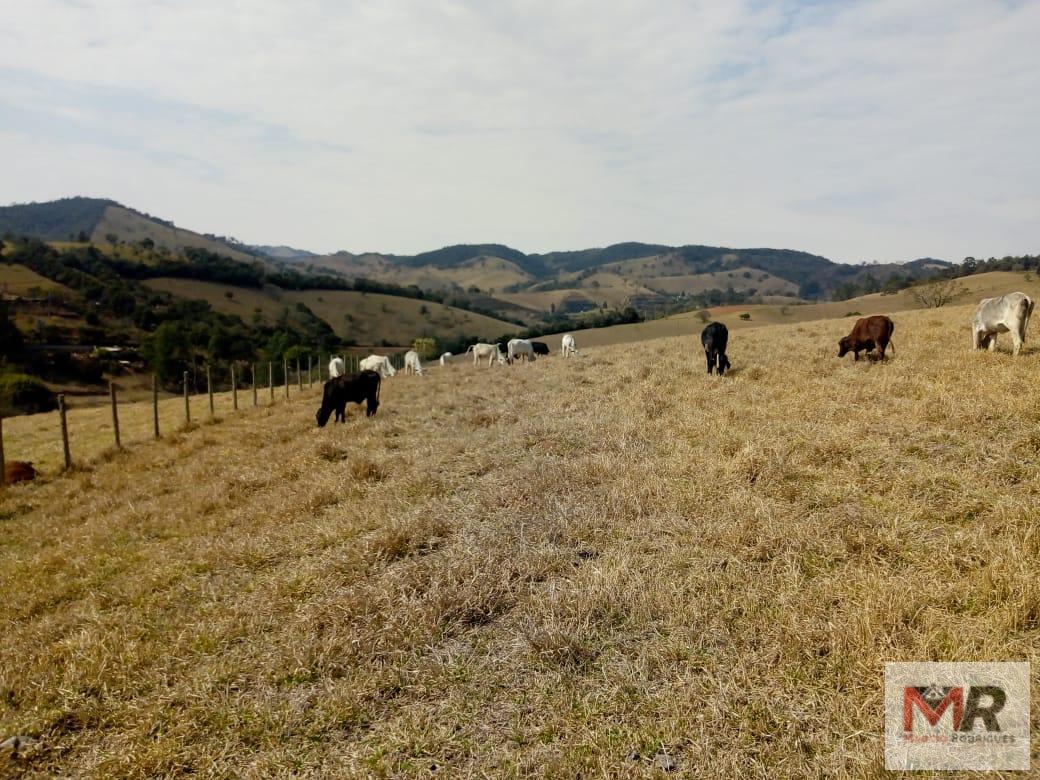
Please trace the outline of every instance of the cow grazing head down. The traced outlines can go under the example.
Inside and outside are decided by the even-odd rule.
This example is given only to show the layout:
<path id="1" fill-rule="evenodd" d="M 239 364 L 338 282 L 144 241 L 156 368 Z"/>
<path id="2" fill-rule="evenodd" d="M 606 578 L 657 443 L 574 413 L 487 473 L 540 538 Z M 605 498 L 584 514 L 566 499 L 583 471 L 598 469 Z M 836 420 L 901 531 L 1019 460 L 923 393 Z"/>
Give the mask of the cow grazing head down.
<path id="1" fill-rule="evenodd" d="M 701 334 L 702 345 L 704 349 L 707 363 L 707 372 L 710 376 L 715 370 L 721 377 L 731 366 L 726 354 L 726 350 L 728 343 L 728 330 L 724 324 L 716 322 L 712 322 L 705 327 Z"/>
<path id="2" fill-rule="evenodd" d="M 333 378 L 324 383 L 322 403 L 316 414 L 317 427 L 324 427 L 335 411 L 335 422 L 346 422 L 345 407 L 348 402 L 359 403 L 366 402 L 366 416 L 373 416 L 377 412 L 379 405 L 379 391 L 381 378 L 378 372 L 366 370 L 355 376 L 347 375 Z"/>
<path id="3" fill-rule="evenodd" d="M 852 351 L 855 360 L 859 360 L 859 352 L 864 351 L 871 354 L 875 349 L 879 352 L 879 359 L 884 360 L 886 355 L 886 351 L 891 344 L 891 338 L 894 331 L 894 324 L 888 317 L 881 315 L 873 315 L 857 320 L 849 334 L 839 340 L 839 348 L 838 357 L 841 358 Z"/>
<path id="4" fill-rule="evenodd" d="M 866 351 L 868 352 L 873 351 L 876 347 L 875 343 L 869 339 L 859 342 L 854 339 L 850 336 L 846 336 L 839 340 L 839 349 L 838 358 L 843 357 L 850 352 Z"/>

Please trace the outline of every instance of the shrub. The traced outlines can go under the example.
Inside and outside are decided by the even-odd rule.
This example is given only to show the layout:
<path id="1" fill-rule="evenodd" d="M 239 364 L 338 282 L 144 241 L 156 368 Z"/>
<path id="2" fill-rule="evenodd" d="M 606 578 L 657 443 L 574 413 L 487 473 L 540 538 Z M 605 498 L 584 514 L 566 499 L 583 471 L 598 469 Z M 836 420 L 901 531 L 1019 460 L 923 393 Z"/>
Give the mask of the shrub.
<path id="1" fill-rule="evenodd" d="M 14 373 L 0 375 L 0 412 L 6 415 L 26 413 L 34 413 L 50 411 L 58 407 L 55 394 L 51 391 L 39 380 L 29 375 Z"/>
<path id="2" fill-rule="evenodd" d="M 844 314 L 844 317 L 862 316 L 860 311 L 849 311 Z"/>
<path id="3" fill-rule="evenodd" d="M 748 312 L 744 312 L 739 315 L 739 318 L 746 321 L 751 319 L 751 314 Z"/>

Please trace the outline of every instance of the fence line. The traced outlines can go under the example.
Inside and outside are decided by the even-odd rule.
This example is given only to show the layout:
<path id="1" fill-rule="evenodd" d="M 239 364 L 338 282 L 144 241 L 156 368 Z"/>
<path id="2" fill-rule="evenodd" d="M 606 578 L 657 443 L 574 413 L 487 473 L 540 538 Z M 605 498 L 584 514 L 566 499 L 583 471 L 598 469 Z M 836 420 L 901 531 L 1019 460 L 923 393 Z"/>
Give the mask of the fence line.
<path id="1" fill-rule="evenodd" d="M 109 382 L 109 400 L 113 442 L 116 449 L 123 449 L 123 433 L 120 406 L 147 409 L 147 401 L 119 402 L 120 389 L 115 382 Z M 306 368 L 307 377 L 306 388 L 304 381 L 304 367 L 298 358 L 295 362 L 295 382 L 302 398 L 304 389 L 313 390 L 316 370 L 319 392 L 327 376 L 327 362 L 324 356 L 318 355 L 316 364 L 312 355 L 308 357 Z M 68 415 L 69 409 L 65 395 L 61 393 L 58 397 L 58 420 L 60 431 L 62 461 L 66 470 L 73 466 Z M 157 376 L 153 375 L 151 385 L 151 439 L 161 440 L 159 384 Z M 189 371 L 184 371 L 182 377 L 183 409 L 183 424 L 178 430 L 190 428 L 192 423 L 192 404 L 193 388 Z M 206 387 L 205 391 L 211 420 L 215 418 L 217 408 L 212 368 L 208 363 L 205 367 Z M 240 379 L 237 363 L 230 366 L 230 405 L 233 412 L 239 412 L 238 393 Z M 294 380 L 288 359 L 283 359 L 281 378 L 286 399 L 291 400 L 290 385 Z M 259 406 L 258 364 L 250 363 L 250 382 L 254 408 Z M 356 354 L 342 355 L 347 373 L 359 373 L 361 356 Z M 275 404 L 275 389 L 274 362 L 268 361 L 268 393 L 271 405 Z M 10 457 L 10 451 L 5 452 L 3 419 L 0 417 L 0 481 L 4 478 L 3 471 L 5 455 Z M 104 452 L 104 448 L 98 449 L 96 437 L 90 437 L 90 455 L 87 459 L 92 459 Z M 389 355 L 392 366 L 399 371 L 403 366 L 403 353 Z M 107 427 L 103 417 L 93 419 L 92 429 Z M 36 435 L 26 436 L 25 442 L 35 443 Z M 174 422 L 177 413 L 165 406 L 167 416 L 172 411 Z M 32 451 L 39 452 L 34 444 L 30 444 Z M 134 423 L 135 429 L 140 432 L 139 423 Z M 141 440 L 133 437 L 134 444 Z M 167 401 L 176 401 L 174 396 Z"/>
<path id="2" fill-rule="evenodd" d="M 117 449 L 121 449 L 121 445 L 118 414 L 117 393 L 115 382 L 110 382 L 110 394 L 111 408 L 115 445 Z"/>
<path id="3" fill-rule="evenodd" d="M 72 464 L 68 433 L 65 394 L 58 394 L 58 400 L 60 423 L 65 469 L 69 469 Z"/>

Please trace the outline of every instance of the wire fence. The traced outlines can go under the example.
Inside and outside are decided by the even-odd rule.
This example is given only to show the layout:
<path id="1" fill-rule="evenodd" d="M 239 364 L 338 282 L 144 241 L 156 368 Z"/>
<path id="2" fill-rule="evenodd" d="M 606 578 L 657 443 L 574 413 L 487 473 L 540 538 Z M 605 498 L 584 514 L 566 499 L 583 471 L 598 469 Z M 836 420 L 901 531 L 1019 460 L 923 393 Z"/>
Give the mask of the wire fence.
<path id="1" fill-rule="evenodd" d="M 130 444 L 159 439 L 166 433 L 187 429 L 197 422 L 217 420 L 217 414 L 236 413 L 253 407 L 268 406 L 308 395 L 328 378 L 328 359 L 320 355 L 317 360 L 243 363 L 234 363 L 219 375 L 207 364 L 197 378 L 186 371 L 182 375 L 180 396 L 161 397 L 159 377 L 152 375 L 150 401 L 120 401 L 122 390 L 117 382 L 109 382 L 109 404 L 73 408 L 65 394 L 57 395 L 58 409 L 54 412 L 8 418 L 8 437 L 14 446 L 9 452 L 24 461 L 52 465 L 63 471 L 92 460 L 112 449 L 123 450 Z M 6 483 L 4 418 L 0 414 L 0 486 Z M 361 358 L 357 355 L 341 355 L 348 373 L 358 373 Z M 389 355 L 395 370 L 403 367 L 403 354 Z M 196 392 L 196 380 L 205 381 L 205 392 Z M 217 391 L 217 384 L 228 389 Z"/>

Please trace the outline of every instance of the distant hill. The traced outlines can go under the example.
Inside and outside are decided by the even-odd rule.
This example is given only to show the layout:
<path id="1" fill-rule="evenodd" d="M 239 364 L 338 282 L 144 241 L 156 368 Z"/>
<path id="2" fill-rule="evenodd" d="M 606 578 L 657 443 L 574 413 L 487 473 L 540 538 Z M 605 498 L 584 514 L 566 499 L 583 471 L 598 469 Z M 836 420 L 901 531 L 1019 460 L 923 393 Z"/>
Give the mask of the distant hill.
<path id="1" fill-rule="evenodd" d="M 56 242 L 87 238 L 97 244 L 120 242 L 137 245 L 149 240 L 158 248 L 177 253 L 195 247 L 251 264 L 259 259 L 267 267 L 348 280 L 362 279 L 454 295 L 480 296 L 483 306 L 499 316 L 529 321 L 561 311 L 574 313 L 594 309 L 632 306 L 643 311 L 667 311 L 677 307 L 755 302 L 777 303 L 846 298 L 887 288 L 897 289 L 950 267 L 949 262 L 926 257 L 906 263 L 845 265 L 811 253 L 791 249 L 718 247 L 692 244 L 681 247 L 630 241 L 599 248 L 531 254 L 498 243 L 459 244 L 413 255 L 344 251 L 323 255 L 284 245 L 248 246 L 224 237 L 200 234 L 105 199 L 69 198 L 49 203 L 34 203 L 0 208 L 0 233 L 25 234 Z"/>
<path id="2" fill-rule="evenodd" d="M 316 257 L 316 254 L 308 251 L 287 246 L 268 246 L 261 245 L 257 246 L 250 246 L 249 249 L 257 253 L 274 259 L 288 262 L 301 261 Z"/>
<path id="3" fill-rule="evenodd" d="M 555 310 L 561 306 L 574 310 L 605 306 L 667 304 L 716 291 L 728 300 L 820 300 L 878 290 L 893 277 L 913 280 L 924 278 L 952 265 L 948 262 L 929 258 L 902 264 L 848 265 L 806 252 L 784 249 L 758 248 L 746 249 L 692 245 L 677 247 L 631 242 L 601 248 L 530 255 L 500 244 L 458 245 L 410 256 L 373 253 L 356 254 L 343 252 L 306 259 L 310 268 L 347 277 L 360 276 L 403 285 L 416 285 L 426 289 L 467 289 L 473 287 L 504 301 L 544 311 Z"/>
<path id="4" fill-rule="evenodd" d="M 81 235 L 90 236 L 101 221 L 108 206 L 119 206 L 114 201 L 81 197 L 72 197 L 50 202 L 18 204 L 0 208 L 0 235 L 8 234 L 33 236 L 48 241 L 74 241 Z"/>
<path id="5" fill-rule="evenodd" d="M 30 236 L 53 242 L 73 242 L 87 240 L 99 244 L 118 242 L 135 243 L 149 238 L 158 247 L 177 253 L 189 247 L 201 248 L 243 261 L 253 261 L 260 253 L 217 236 L 208 236 L 178 227 L 173 223 L 126 207 L 112 200 L 81 197 L 72 197 L 49 202 L 22 204 L 0 207 L 0 235 Z"/>

